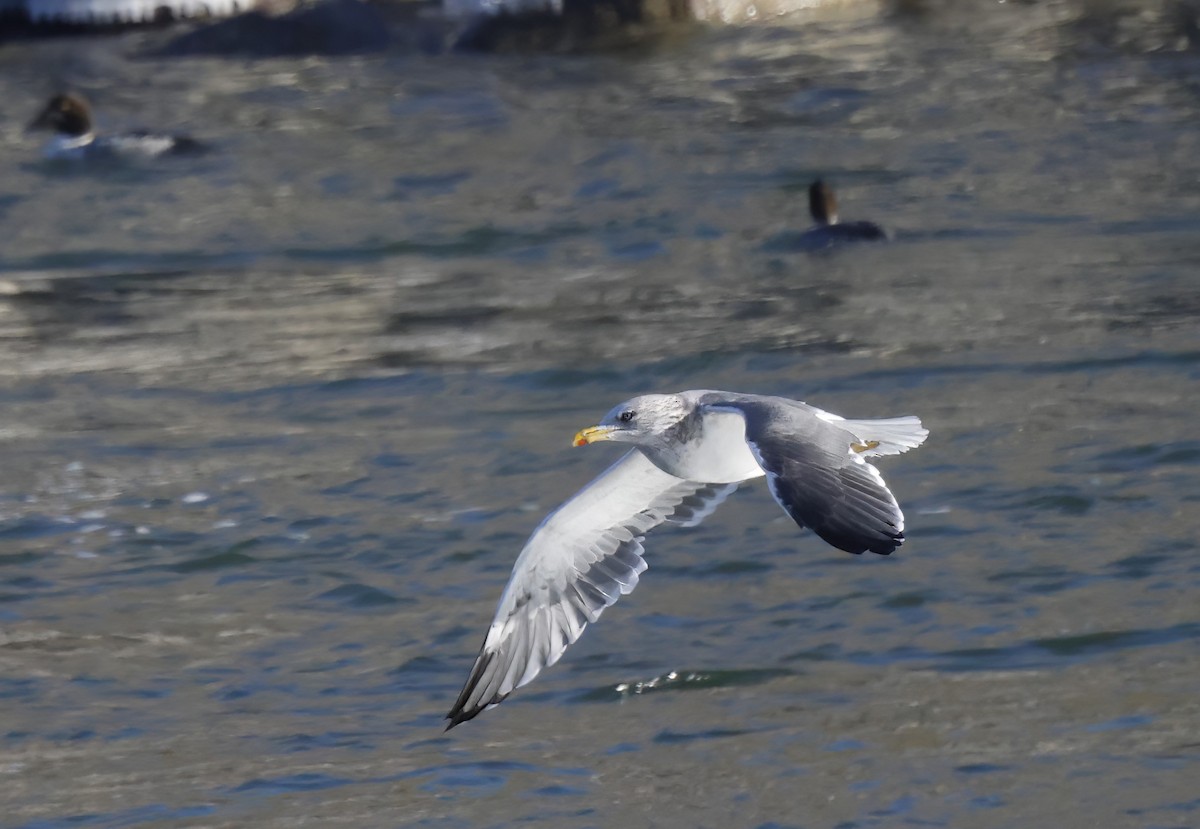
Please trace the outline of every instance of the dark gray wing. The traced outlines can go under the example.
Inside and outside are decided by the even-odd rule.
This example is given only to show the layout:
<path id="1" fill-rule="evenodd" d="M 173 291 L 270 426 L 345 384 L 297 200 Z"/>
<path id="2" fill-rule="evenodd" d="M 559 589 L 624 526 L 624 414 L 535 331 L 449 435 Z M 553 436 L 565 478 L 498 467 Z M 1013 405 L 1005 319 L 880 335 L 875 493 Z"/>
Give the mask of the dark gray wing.
<path id="1" fill-rule="evenodd" d="M 771 493 L 791 518 L 802 527 L 808 527 L 829 544 L 856 555 L 868 551 L 887 556 L 903 543 L 904 516 L 877 469 L 851 447 L 858 438 L 838 424 L 841 419 L 813 407 L 791 401 L 772 402 L 768 400 L 741 399 L 714 404 L 709 407 L 741 412 L 746 422 L 746 439 L 767 476 Z"/>
<path id="2" fill-rule="evenodd" d="M 565 650 L 602 611 L 633 590 L 646 566 L 642 543 L 647 532 L 665 522 L 688 526 L 699 523 L 736 489 L 737 484 L 705 484 L 680 479 L 658 469 L 636 448 L 551 514 L 537 528 L 519 555 L 480 653 L 459 696 L 447 715 L 451 727 L 502 701 L 509 693 L 532 680 L 542 669 L 555 663 Z"/>

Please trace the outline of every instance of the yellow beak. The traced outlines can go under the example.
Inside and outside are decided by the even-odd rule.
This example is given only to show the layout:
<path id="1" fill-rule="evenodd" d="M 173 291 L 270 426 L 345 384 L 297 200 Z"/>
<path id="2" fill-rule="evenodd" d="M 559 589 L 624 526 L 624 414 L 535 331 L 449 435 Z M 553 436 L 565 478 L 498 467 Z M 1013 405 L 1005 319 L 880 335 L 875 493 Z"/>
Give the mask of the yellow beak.
<path id="1" fill-rule="evenodd" d="M 595 442 L 610 440 L 614 428 L 610 426 L 592 426 L 579 431 L 574 437 L 572 445 L 577 447 L 586 445 Z"/>

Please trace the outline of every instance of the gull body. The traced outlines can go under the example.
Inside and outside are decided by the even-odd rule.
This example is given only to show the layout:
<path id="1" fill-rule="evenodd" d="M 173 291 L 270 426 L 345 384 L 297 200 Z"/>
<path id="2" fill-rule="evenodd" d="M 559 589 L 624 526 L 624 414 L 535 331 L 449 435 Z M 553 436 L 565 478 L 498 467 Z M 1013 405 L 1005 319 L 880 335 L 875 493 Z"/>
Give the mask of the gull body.
<path id="1" fill-rule="evenodd" d="M 450 728 L 495 705 L 561 657 L 566 648 L 621 595 L 632 592 L 645 568 L 643 541 L 649 531 L 663 523 L 692 526 L 703 520 L 744 481 L 766 476 L 771 494 L 790 517 L 835 547 L 853 553 L 891 554 L 903 541 L 904 515 L 869 457 L 901 453 L 922 444 L 928 433 L 915 416 L 854 421 L 788 398 L 693 389 L 676 394 L 642 395 L 613 408 L 598 425 L 581 430 L 575 437 L 575 446 L 605 441 L 633 444 L 629 452 L 541 522 L 519 555 L 471 674 L 447 716 Z"/>

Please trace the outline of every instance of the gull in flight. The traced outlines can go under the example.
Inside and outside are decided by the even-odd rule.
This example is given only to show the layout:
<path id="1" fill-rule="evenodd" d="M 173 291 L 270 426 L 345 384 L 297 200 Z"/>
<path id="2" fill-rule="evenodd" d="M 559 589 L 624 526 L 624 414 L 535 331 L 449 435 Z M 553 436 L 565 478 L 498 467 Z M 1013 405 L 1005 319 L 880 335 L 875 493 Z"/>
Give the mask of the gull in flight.
<path id="1" fill-rule="evenodd" d="M 765 475 L 773 497 L 799 526 L 809 528 L 832 546 L 851 553 L 890 554 L 903 543 L 904 518 L 896 500 L 868 458 L 905 452 L 922 444 L 928 433 L 916 416 L 854 421 L 787 398 L 707 390 L 638 396 L 612 409 L 598 425 L 581 430 L 573 439 L 576 447 L 605 440 L 633 444 L 632 450 L 542 521 L 521 551 L 467 682 L 447 715 L 450 728 L 497 704 L 555 662 L 602 612 L 634 588 L 646 567 L 643 544 L 647 532 L 662 524 L 696 526 L 742 483 Z"/>

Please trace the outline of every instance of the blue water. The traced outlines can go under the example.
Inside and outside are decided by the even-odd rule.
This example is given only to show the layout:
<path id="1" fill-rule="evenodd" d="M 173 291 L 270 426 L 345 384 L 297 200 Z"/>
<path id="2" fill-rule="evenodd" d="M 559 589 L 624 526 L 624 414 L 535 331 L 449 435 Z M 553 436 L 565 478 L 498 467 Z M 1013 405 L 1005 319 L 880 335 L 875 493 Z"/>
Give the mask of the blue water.
<path id="1" fill-rule="evenodd" d="M 1111 42 L 1042 7 L 989 6 L 974 19 L 862 17 L 700 33 L 638 54 L 483 58 L 447 55 L 260 62 L 136 60 L 123 51 L 151 34 L 80 38 L 65 70 L 118 124 L 138 116 L 200 128 L 222 151 L 169 172 L 65 170 L 40 164 L 24 136 L 5 136 L 8 194 L 0 202 L 0 331 L 7 354 L 0 386 L 0 826 L 327 826 L 1186 826 L 1197 811 L 1200 443 L 1195 438 L 1200 197 L 1193 54 Z M 632 393 L 703 387 L 788 395 L 851 417 L 920 414 L 932 433 L 925 447 L 879 465 L 907 513 L 907 544 L 891 558 L 845 556 L 793 526 L 760 483 L 744 487 L 702 525 L 652 535 L 644 579 L 550 669 L 495 710 L 444 734 L 442 719 L 465 679 L 515 557 L 543 515 L 615 459 L 608 446 L 571 450 L 569 437 Z M 877 220 L 896 232 L 892 244 L 814 253 L 791 249 L 788 234 L 806 228 L 803 189 L 818 174 L 838 185 L 845 217 Z M 0 111 L 15 123 L 37 104 L 28 79 L 63 60 L 63 40 L 0 51 Z"/>

